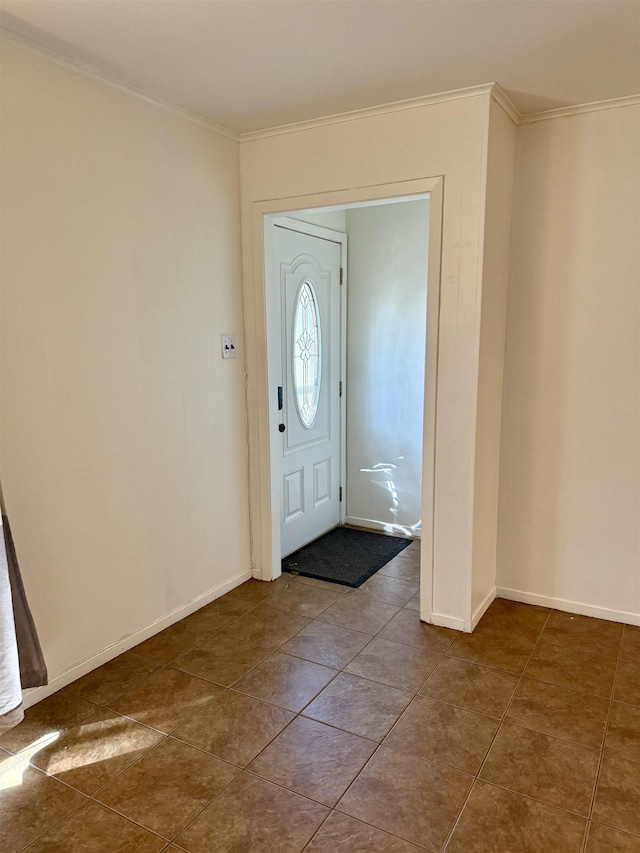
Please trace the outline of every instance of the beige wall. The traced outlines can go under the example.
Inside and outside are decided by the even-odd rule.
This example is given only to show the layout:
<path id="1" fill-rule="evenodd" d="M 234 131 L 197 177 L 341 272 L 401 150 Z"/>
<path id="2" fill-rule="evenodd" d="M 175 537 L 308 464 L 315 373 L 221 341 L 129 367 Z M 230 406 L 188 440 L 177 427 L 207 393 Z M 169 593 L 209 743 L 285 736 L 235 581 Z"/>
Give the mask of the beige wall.
<path id="1" fill-rule="evenodd" d="M 473 497 L 469 487 L 475 452 L 475 395 L 480 317 L 481 258 L 484 218 L 487 131 L 490 95 L 482 95 L 242 141 L 243 239 L 247 341 L 251 474 L 251 505 L 256 534 L 254 549 L 258 572 L 262 572 L 261 559 L 272 561 L 271 539 L 263 534 L 272 523 L 265 513 L 269 495 L 268 433 L 264 294 L 260 292 L 260 247 L 255 234 L 260 234 L 259 202 L 286 198 L 285 209 L 290 210 L 292 198 L 444 175 L 439 363 L 440 382 L 437 401 L 438 445 L 436 464 L 434 620 L 460 628 L 470 625 Z"/>
<path id="2" fill-rule="evenodd" d="M 2 479 L 24 577 L 52 679 L 91 658 L 94 663 L 156 629 L 195 599 L 212 597 L 249 571 L 246 429 L 244 400 L 237 143 L 171 113 L 8 46 L 2 46 Z M 220 334 L 236 333 L 239 359 L 221 361 Z"/>
<path id="3" fill-rule="evenodd" d="M 420 536 L 422 515 L 422 466 L 428 259 L 429 199 L 356 208 L 347 211 L 348 256 L 347 295 L 347 448 L 346 512 L 349 522 Z"/>
<path id="4" fill-rule="evenodd" d="M 501 453 L 498 585 L 506 595 L 513 591 L 529 600 L 608 617 L 640 622 L 639 391 L 639 281 L 640 107 L 628 106 L 542 122 L 518 128 Z"/>
<path id="5" fill-rule="evenodd" d="M 496 572 L 500 445 L 510 240 L 516 127 L 496 102 L 492 101 L 489 114 L 485 218 L 484 222 L 482 306 L 479 344 L 474 482 L 473 545 L 473 571 L 471 595 L 472 622 L 476 623 L 496 595 Z"/>

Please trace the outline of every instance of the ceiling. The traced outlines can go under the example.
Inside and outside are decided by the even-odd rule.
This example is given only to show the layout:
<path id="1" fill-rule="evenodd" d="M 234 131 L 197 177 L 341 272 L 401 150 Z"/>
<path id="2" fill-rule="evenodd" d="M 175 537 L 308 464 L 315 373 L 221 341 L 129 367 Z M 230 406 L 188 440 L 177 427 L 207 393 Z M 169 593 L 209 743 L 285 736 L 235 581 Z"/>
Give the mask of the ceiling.
<path id="1" fill-rule="evenodd" d="M 522 114 L 636 94 L 640 91 L 640 0 L 288 0 L 0 0 L 4 27 L 117 80 L 186 109 L 239 133 L 497 81 Z"/>

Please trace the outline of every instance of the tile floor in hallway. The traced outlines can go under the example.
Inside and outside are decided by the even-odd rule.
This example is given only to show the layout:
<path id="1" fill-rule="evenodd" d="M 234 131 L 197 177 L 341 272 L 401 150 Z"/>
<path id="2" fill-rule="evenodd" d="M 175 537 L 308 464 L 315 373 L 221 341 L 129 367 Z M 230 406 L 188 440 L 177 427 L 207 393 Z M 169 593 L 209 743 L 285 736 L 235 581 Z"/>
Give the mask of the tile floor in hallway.
<path id="1" fill-rule="evenodd" d="M 179 853 L 418 853 L 423 850 L 451 853 L 640 853 L 640 628 L 496 600 L 472 636 L 419 623 L 417 600 L 419 546 L 415 542 L 358 590 L 302 578 L 284 577 L 271 584 L 250 581 L 28 710 L 24 723 L 0 738 L 0 849 L 5 853 L 111 853 Z"/>

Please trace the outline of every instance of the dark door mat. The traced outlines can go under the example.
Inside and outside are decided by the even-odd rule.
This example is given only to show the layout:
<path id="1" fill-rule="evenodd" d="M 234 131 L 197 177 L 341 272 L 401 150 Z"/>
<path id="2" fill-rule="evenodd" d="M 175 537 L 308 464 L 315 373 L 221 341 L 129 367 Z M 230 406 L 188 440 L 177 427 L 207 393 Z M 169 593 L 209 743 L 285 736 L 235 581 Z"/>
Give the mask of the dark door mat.
<path id="1" fill-rule="evenodd" d="M 282 560 L 282 570 L 318 579 L 325 580 L 357 588 L 399 553 L 411 544 L 412 540 L 383 534 L 374 533 L 343 527 L 338 527 L 311 543 L 305 546 Z"/>

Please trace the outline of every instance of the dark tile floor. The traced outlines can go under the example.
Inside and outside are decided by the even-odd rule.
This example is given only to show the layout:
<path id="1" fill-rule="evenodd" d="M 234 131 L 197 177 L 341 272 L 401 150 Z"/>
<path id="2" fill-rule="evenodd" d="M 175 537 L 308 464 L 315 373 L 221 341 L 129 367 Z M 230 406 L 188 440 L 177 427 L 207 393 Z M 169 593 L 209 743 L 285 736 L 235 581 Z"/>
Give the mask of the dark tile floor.
<path id="1" fill-rule="evenodd" d="M 414 543 L 357 591 L 303 578 L 284 577 L 272 584 L 249 582 L 30 709 L 23 724 L 0 738 L 0 849 L 5 853 L 116 853 L 300 853 L 419 853 L 640 853 L 640 628 L 496 600 L 472 636 L 419 623 L 417 598 L 419 545 Z"/>

